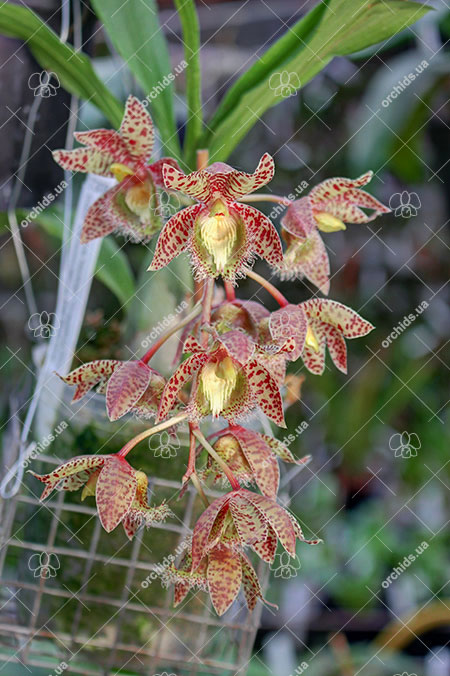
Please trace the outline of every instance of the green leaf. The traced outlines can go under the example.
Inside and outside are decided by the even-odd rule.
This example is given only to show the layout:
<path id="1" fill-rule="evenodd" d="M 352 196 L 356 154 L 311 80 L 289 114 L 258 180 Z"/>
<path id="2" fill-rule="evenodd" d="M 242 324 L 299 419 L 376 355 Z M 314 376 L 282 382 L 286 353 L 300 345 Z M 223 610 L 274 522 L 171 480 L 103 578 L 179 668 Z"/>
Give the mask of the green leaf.
<path id="1" fill-rule="evenodd" d="M 131 305 L 131 301 L 134 296 L 135 290 L 135 282 L 130 264 L 124 252 L 111 237 L 103 238 L 101 245 L 95 269 L 95 275 L 116 297 L 122 305 L 125 312 L 129 310 Z M 36 221 L 50 235 L 62 240 L 63 228 L 63 223 L 58 214 L 47 209 L 47 210 L 39 215 Z M 22 220 L 27 217 L 21 213 Z"/>
<path id="2" fill-rule="evenodd" d="M 180 149 L 175 120 L 173 101 L 173 78 L 166 41 L 159 24 L 157 8 L 155 0 L 135 0 L 131 2 L 120 0 L 93 0 L 93 6 L 99 18 L 103 22 L 115 48 L 136 77 L 149 101 L 151 111 L 165 148 L 165 152 L 179 159 Z"/>
<path id="3" fill-rule="evenodd" d="M 209 131 L 205 136 L 205 140 L 233 108 L 247 91 L 272 74 L 276 68 L 282 68 L 283 64 L 298 50 L 300 45 L 309 37 L 320 21 L 328 4 L 329 0 L 324 0 L 298 21 L 278 40 L 229 88 L 208 124 Z"/>
<path id="4" fill-rule="evenodd" d="M 202 132 L 202 108 L 201 85 L 200 52 L 200 32 L 197 11 L 193 0 L 175 0 L 175 4 L 180 20 L 182 28 L 185 59 L 188 65 L 186 72 L 186 90 L 188 114 L 184 147 L 184 157 L 188 164 L 192 166 L 195 160 L 195 152 L 198 140 Z"/>
<path id="5" fill-rule="evenodd" d="M 0 7 L 0 34 L 24 40 L 41 67 L 52 71 L 56 73 L 63 87 L 72 94 L 84 99 L 97 106 L 115 128 L 119 126 L 123 115 L 123 106 L 104 85 L 95 73 L 90 60 L 84 53 L 76 51 L 69 45 L 61 42 L 58 36 L 32 11 L 24 7 L 5 2 Z"/>
<path id="6" fill-rule="evenodd" d="M 100 250 L 95 271 L 96 276 L 117 298 L 122 305 L 122 309 L 126 312 L 129 310 L 131 301 L 134 296 L 135 290 L 135 283 L 131 267 L 127 257 L 123 251 L 111 237 L 103 238 Z"/>
<path id="7" fill-rule="evenodd" d="M 403 0 L 373 0 L 369 3 L 365 0 L 330 0 L 329 5 L 318 23 L 310 19 L 309 34 L 304 35 L 295 53 L 286 61 L 275 60 L 265 78 L 246 91 L 239 99 L 215 129 L 209 143 L 210 154 L 214 161 L 226 160 L 233 149 L 262 115 L 265 111 L 281 102 L 283 98 L 278 87 L 271 86 L 271 78 L 285 73 L 290 79 L 291 87 L 295 89 L 306 84 L 336 56 L 350 54 L 389 38 L 426 14 L 431 7 Z"/>

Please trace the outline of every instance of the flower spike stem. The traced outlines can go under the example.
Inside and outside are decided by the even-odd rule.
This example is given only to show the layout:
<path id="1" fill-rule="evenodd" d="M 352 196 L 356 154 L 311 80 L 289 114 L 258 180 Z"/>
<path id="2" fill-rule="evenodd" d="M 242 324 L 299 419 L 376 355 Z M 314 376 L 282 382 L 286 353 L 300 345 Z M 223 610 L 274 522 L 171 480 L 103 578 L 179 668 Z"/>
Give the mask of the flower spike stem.
<path id="1" fill-rule="evenodd" d="M 140 360 L 143 363 L 147 364 L 161 346 L 174 334 L 179 330 L 184 327 L 201 312 L 202 306 L 200 303 L 197 303 L 191 312 L 187 314 L 184 318 L 171 329 L 164 334 L 154 343 Z"/>
<path id="2" fill-rule="evenodd" d="M 235 290 L 233 286 L 229 281 L 225 281 L 224 284 L 226 296 L 227 300 L 231 302 L 235 300 L 236 296 L 235 294 Z"/>
<path id="3" fill-rule="evenodd" d="M 291 200 L 285 197 L 280 196 L 272 194 L 259 194 L 257 193 L 253 195 L 249 195 L 239 198 L 239 202 L 256 202 L 261 201 L 274 202 L 280 204 L 284 206 L 289 206 L 292 202 Z"/>
<path id="4" fill-rule="evenodd" d="M 136 436 L 129 441 L 125 445 L 118 453 L 119 456 L 124 457 L 127 455 L 130 450 L 143 440 L 155 434 L 173 426 L 176 425 L 186 419 L 188 415 L 187 413 L 180 413 L 180 414 L 149 429 Z"/>
<path id="5" fill-rule="evenodd" d="M 211 321 L 211 313 L 212 303 L 214 291 L 214 280 L 213 278 L 205 280 L 204 285 L 204 290 L 202 304 L 202 325 L 210 325 Z M 207 332 L 202 332 L 202 343 L 203 347 L 207 347 L 209 335 Z"/>
<path id="6" fill-rule="evenodd" d="M 194 430 L 193 429 L 193 433 L 198 440 L 211 456 L 223 471 L 227 477 L 231 485 L 233 490 L 240 490 L 240 485 L 236 478 L 229 468 L 227 464 L 222 460 L 215 450 L 207 440 L 198 428 Z"/>
<path id="7" fill-rule="evenodd" d="M 278 289 L 267 280 L 252 270 L 247 270 L 247 276 L 252 279 L 258 283 L 267 290 L 270 295 L 277 301 L 280 307 L 284 307 L 289 304 L 289 302 Z"/>
<path id="8" fill-rule="evenodd" d="M 192 483 L 197 491 L 204 504 L 206 508 L 209 507 L 209 501 L 205 493 L 204 492 L 199 479 L 196 473 L 195 472 L 191 475 L 190 479 Z"/>

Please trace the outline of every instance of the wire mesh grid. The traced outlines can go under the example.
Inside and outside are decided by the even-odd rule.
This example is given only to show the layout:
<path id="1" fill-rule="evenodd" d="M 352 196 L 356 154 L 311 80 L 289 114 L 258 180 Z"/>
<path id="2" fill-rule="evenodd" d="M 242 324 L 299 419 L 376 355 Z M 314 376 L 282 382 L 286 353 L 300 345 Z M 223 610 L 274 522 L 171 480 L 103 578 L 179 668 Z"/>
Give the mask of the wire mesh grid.
<path id="1" fill-rule="evenodd" d="M 66 673 L 93 675 L 124 674 L 158 674 L 164 671 L 179 676 L 193 676 L 198 674 L 245 675 L 261 613 L 261 604 L 250 614 L 240 598 L 222 618 L 217 618 L 204 592 L 193 593 L 175 610 L 172 604 L 172 590 L 162 587 L 158 576 L 161 566 L 182 550 L 198 511 L 196 495 L 189 491 L 183 500 L 180 516 L 145 533 L 141 529 L 131 544 L 119 529 L 108 535 L 102 529 L 94 507 L 87 506 L 63 490 L 44 503 L 40 503 L 34 478 L 27 474 L 21 490 L 14 498 L 1 502 L 0 563 L 0 673 L 8 673 L 7 665 L 13 663 L 54 669 L 59 664 L 68 665 Z M 152 483 L 160 495 L 172 496 L 179 486 L 176 482 L 155 478 Z M 58 463 L 54 457 L 40 456 L 46 472 Z"/>

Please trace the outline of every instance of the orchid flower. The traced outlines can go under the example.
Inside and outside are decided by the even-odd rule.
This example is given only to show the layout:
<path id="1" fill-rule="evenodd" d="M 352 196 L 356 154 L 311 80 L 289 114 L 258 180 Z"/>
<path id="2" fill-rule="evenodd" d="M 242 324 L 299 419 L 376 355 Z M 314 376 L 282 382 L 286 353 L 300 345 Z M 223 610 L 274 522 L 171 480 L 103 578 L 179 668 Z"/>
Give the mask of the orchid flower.
<path id="1" fill-rule="evenodd" d="M 262 364 L 253 341 L 245 334 L 238 330 L 232 330 L 221 335 L 217 334 L 211 348 L 203 348 L 192 335 L 186 339 L 183 352 L 192 354 L 178 368 L 166 384 L 161 399 L 157 420 L 165 418 L 175 404 L 182 386 L 189 380 L 196 376 L 189 400 L 188 409 L 189 416 L 192 421 L 197 421 L 205 415 L 222 416 L 231 421 L 250 412 L 257 404 L 266 415 L 278 425 L 284 427 L 283 407 L 278 383 L 267 367 Z M 287 351 L 293 348 L 289 342 L 279 349 Z"/>
<path id="2" fill-rule="evenodd" d="M 277 460 L 277 456 L 286 462 L 297 464 L 301 466 L 306 466 L 312 457 L 310 456 L 297 460 L 283 443 L 267 435 L 239 426 L 230 426 L 226 431 L 214 444 L 214 449 L 225 462 L 238 480 L 245 485 L 255 483 L 263 495 L 274 499 L 277 494 L 280 475 Z M 212 474 L 215 481 L 220 480 L 225 483 L 226 478 L 221 469 L 209 455 L 207 467 L 200 477 L 205 479 Z"/>
<path id="3" fill-rule="evenodd" d="M 198 203 L 181 210 L 167 222 L 160 234 L 150 270 L 157 270 L 165 266 L 183 251 L 189 251 L 198 278 L 221 276 L 232 282 L 243 276 L 257 254 L 273 266 L 280 265 L 282 261 L 282 251 L 279 236 L 271 221 L 258 210 L 237 200 L 265 185 L 273 178 L 274 164 L 272 157 L 266 153 L 261 159 L 255 172 L 250 174 L 235 170 L 227 164 L 215 163 L 204 169 L 185 175 L 172 166 L 163 166 L 163 175 L 166 189 L 179 191 L 195 199 Z"/>
<path id="4" fill-rule="evenodd" d="M 81 235 L 82 242 L 87 242 L 117 231 L 135 241 L 146 241 L 161 227 L 159 197 L 156 187 L 163 188 L 162 169 L 163 165 L 178 167 L 176 161 L 171 158 L 165 158 L 148 165 L 154 147 L 154 131 L 151 118 L 143 105 L 134 96 L 128 96 L 124 116 L 119 131 L 101 129 L 75 133 L 75 138 L 84 146 L 71 150 L 56 150 L 53 154 L 55 161 L 66 170 L 97 174 L 117 178 L 118 184 L 105 192 L 89 209 L 86 216 Z"/>
<path id="5" fill-rule="evenodd" d="M 346 228 L 345 223 L 368 223 L 383 213 L 387 213 L 391 210 L 361 188 L 371 181 L 374 172 L 369 171 L 356 179 L 340 178 L 327 179 L 312 189 L 309 195 L 293 202 L 288 208 L 282 220 L 282 237 L 288 245 L 280 271 L 283 278 L 306 277 L 326 295 L 329 291 L 329 282 L 330 268 L 328 254 L 319 232 L 332 232 Z M 373 211 L 369 216 L 360 207 Z"/>
<path id="6" fill-rule="evenodd" d="M 69 385 L 77 387 L 73 398 L 74 402 L 79 400 L 95 387 L 98 394 L 105 394 L 107 412 L 110 420 L 115 421 L 131 411 L 145 418 L 151 418 L 155 416 L 159 405 L 159 401 L 166 381 L 159 373 L 142 361 L 137 360 L 127 361 L 104 359 L 83 364 L 72 371 L 66 376 L 60 376 L 63 381 Z"/>
<path id="7" fill-rule="evenodd" d="M 166 572 L 166 579 L 175 583 L 175 605 L 179 604 L 185 597 L 191 588 L 198 588 L 209 592 L 216 612 L 221 615 L 231 606 L 243 584 L 244 593 L 249 609 L 253 609 L 258 598 L 263 600 L 261 588 L 255 572 L 243 549 L 250 546 L 263 560 L 273 563 L 278 539 L 291 557 L 296 557 L 296 539 L 309 544 L 318 544 L 320 540 L 306 540 L 296 519 L 273 500 L 244 489 L 231 492 L 215 500 L 203 513 L 195 525 L 190 551 L 186 552 L 178 569 L 173 566 Z"/>
<path id="8" fill-rule="evenodd" d="M 219 616 L 223 615 L 236 598 L 242 585 L 247 607 L 250 611 L 254 609 L 258 599 L 267 603 L 263 597 L 261 586 L 256 573 L 250 561 L 243 551 L 237 551 L 223 543 L 214 547 L 204 556 L 196 571 L 192 570 L 192 552 L 186 552 L 178 568 L 172 564 L 163 574 L 163 579 L 167 582 L 174 583 L 174 607 L 178 606 L 184 599 L 192 588 L 199 589 L 209 593 L 214 607 Z"/>
<path id="9" fill-rule="evenodd" d="M 373 330 L 374 326 L 353 310 L 345 305 L 329 299 L 314 298 L 295 305 L 289 305 L 273 313 L 270 318 L 270 331 L 272 339 L 282 344 L 288 335 L 294 343 L 295 347 L 289 354 L 285 355 L 287 359 L 296 358 L 301 355 L 307 369 L 315 375 L 321 375 L 325 367 L 325 349 L 326 345 L 335 365 L 343 373 L 347 373 L 347 353 L 345 339 L 351 339 L 361 337 Z"/>
<path id="10" fill-rule="evenodd" d="M 121 522 L 129 540 L 143 523 L 147 526 L 163 520 L 172 513 L 164 503 L 157 507 L 150 507 L 147 499 L 148 479 L 145 473 L 134 470 L 124 458 L 115 455 L 91 455 L 75 457 L 59 466 L 49 474 L 41 475 L 29 472 L 46 485 L 40 499 L 44 501 L 58 485 L 62 490 L 75 491 L 83 486 L 82 500 L 87 496 L 95 495 L 99 517 L 103 527 L 109 533 Z"/>

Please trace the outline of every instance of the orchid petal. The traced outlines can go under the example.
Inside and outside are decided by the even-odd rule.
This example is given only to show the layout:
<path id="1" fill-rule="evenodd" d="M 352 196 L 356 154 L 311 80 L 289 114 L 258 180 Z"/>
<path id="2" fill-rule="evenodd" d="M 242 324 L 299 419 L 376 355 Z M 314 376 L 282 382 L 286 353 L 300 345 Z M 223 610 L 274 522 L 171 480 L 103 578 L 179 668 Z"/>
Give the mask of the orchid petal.
<path id="1" fill-rule="evenodd" d="M 157 417 L 157 422 L 166 417 L 176 402 L 179 392 L 183 386 L 205 363 L 209 359 L 206 353 L 197 353 L 186 359 L 178 368 L 167 382 L 162 395 Z"/>
<path id="2" fill-rule="evenodd" d="M 117 131 L 104 129 L 99 129 L 83 132 L 75 132 L 74 135 L 77 141 L 97 151 L 105 154 L 115 162 L 131 168 L 134 168 L 136 162 L 131 155 L 125 142 Z"/>
<path id="3" fill-rule="evenodd" d="M 196 171 L 186 175 L 173 166 L 168 164 L 163 167 L 163 178 L 166 189 L 179 191 L 202 202 L 207 202 L 210 194 L 209 185 L 210 179 L 207 173 L 203 170 Z"/>
<path id="4" fill-rule="evenodd" d="M 222 175 L 219 179 L 225 184 L 220 186 L 221 195 L 227 199 L 234 200 L 249 194 L 262 187 L 271 181 L 274 175 L 275 167 L 273 159 L 267 152 L 261 158 L 254 173 L 250 174 L 244 172 L 233 170 L 228 173 L 222 178 Z M 215 190 L 219 188 L 215 186 L 216 181 L 213 181 Z"/>
<path id="5" fill-rule="evenodd" d="M 126 103 L 125 111 L 119 132 L 131 156 L 137 160 L 145 161 L 149 159 L 152 153 L 154 142 L 154 130 L 152 121 L 150 116 L 143 104 L 135 96 L 129 96 Z"/>
<path id="6" fill-rule="evenodd" d="M 260 406 L 263 412 L 280 427 L 285 427 L 282 401 L 278 385 L 276 381 L 267 369 L 262 366 L 257 360 L 252 360 L 244 367 L 249 381 L 252 395 L 255 399 L 256 403 Z"/>
<path id="7" fill-rule="evenodd" d="M 240 215 L 244 221 L 248 235 L 248 252 L 253 251 L 259 256 L 267 261 L 270 265 L 274 266 L 281 265 L 283 258 L 283 254 L 280 239 L 277 231 L 270 219 L 261 212 L 251 206 L 239 203 L 235 203 L 233 207 Z"/>
<path id="8" fill-rule="evenodd" d="M 202 205 L 193 205 L 180 211 L 170 218 L 160 233 L 151 265 L 148 270 L 157 270 L 164 267 L 173 259 L 186 249 L 187 243 L 192 231 L 195 220 L 199 213 L 203 209 Z"/>
<path id="9" fill-rule="evenodd" d="M 241 585 L 242 577 L 242 570 L 240 556 L 229 549 L 225 547 L 213 549 L 209 556 L 207 575 L 209 591 L 214 608 L 219 616 L 223 615 L 233 602 L 238 594 Z"/>

